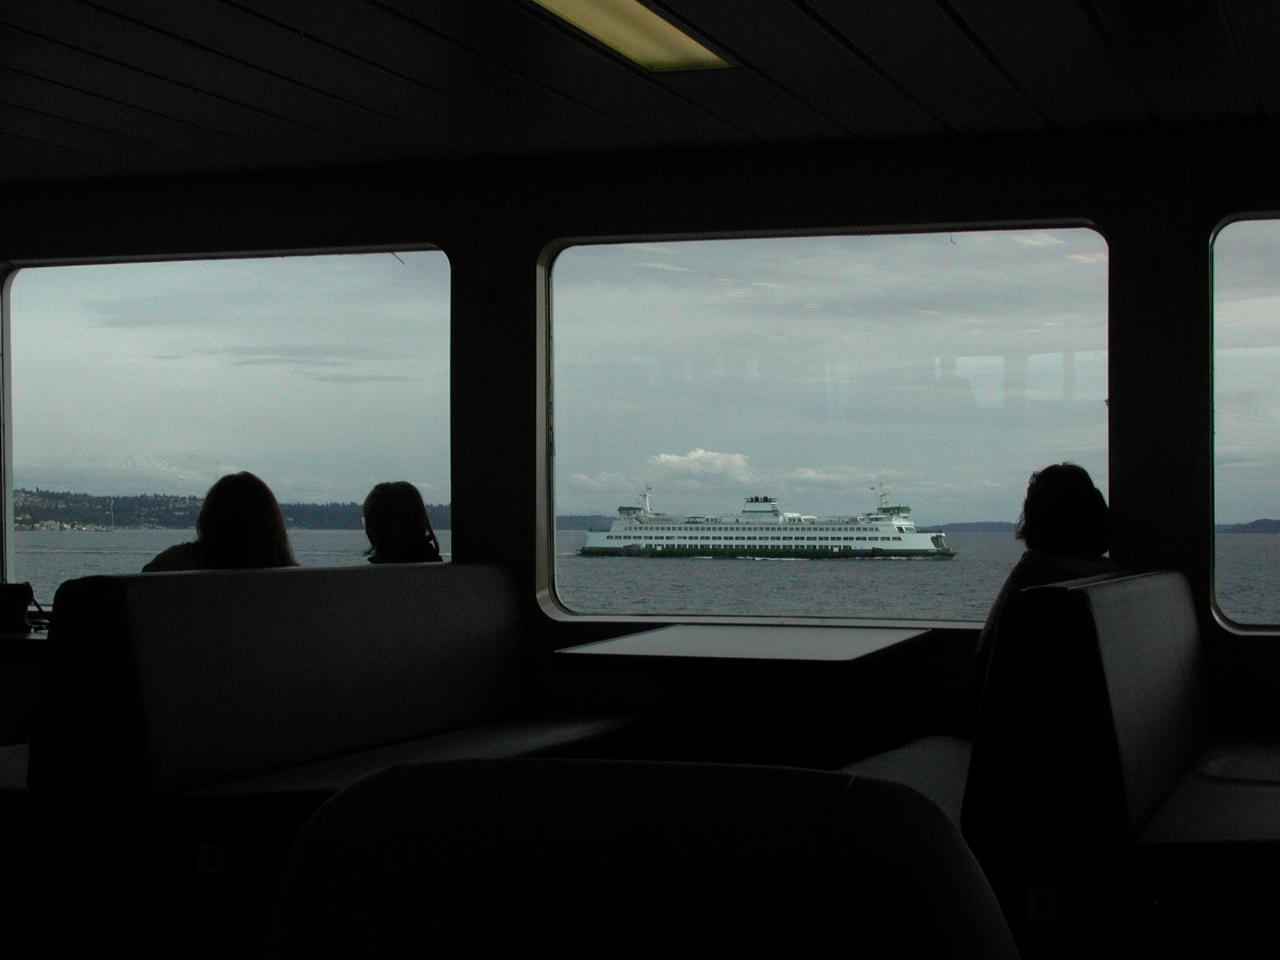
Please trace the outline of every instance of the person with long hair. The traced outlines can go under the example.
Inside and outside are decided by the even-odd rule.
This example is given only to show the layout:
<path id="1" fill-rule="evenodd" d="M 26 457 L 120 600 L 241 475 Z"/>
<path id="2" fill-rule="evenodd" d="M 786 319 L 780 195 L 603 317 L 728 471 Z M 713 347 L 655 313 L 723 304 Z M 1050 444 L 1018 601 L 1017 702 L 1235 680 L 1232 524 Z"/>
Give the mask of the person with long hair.
<path id="1" fill-rule="evenodd" d="M 143 567 L 143 572 L 190 570 L 281 567 L 298 565 L 292 551 L 279 504 L 267 484 L 252 473 L 245 471 L 220 477 L 208 491 L 197 519 L 197 540 L 168 548 Z"/>
<path id="2" fill-rule="evenodd" d="M 441 558 L 437 539 L 431 526 L 426 506 L 417 487 L 407 481 L 395 481 L 376 484 L 364 500 L 362 509 L 365 531 L 371 545 L 366 552 L 370 563 L 440 562 Z"/>
<path id="3" fill-rule="evenodd" d="M 1015 535 L 1028 547 L 1011 571 L 993 603 L 980 637 L 976 652 L 980 664 L 985 666 L 1001 615 L 1010 598 L 1024 588 L 1113 572 L 1118 568 L 1106 555 L 1109 548 L 1108 508 L 1102 495 L 1082 466 L 1067 462 L 1048 466 L 1031 475 Z"/>

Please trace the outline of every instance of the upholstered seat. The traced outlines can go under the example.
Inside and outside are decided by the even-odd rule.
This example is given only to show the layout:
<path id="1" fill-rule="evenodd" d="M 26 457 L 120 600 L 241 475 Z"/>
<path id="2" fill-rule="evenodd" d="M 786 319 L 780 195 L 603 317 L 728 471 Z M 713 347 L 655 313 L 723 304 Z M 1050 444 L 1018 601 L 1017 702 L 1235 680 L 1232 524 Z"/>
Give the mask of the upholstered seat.
<path id="1" fill-rule="evenodd" d="M 830 772 L 783 768 L 577 760 L 504 760 L 404 766 L 387 770 L 338 793 L 306 826 L 289 858 L 268 953 L 276 957 L 424 954 L 531 955 L 546 949 L 578 955 L 811 955 L 838 942 L 858 957 L 1016 957 L 1011 935 L 983 874 L 949 819 L 916 792 L 899 785 Z"/>
<path id="2" fill-rule="evenodd" d="M 527 755 L 578 747 L 625 727 L 625 717 L 540 715 L 532 709 L 526 643 L 517 591 L 509 572 L 494 565 L 410 564 L 396 566 L 161 573 L 70 580 L 59 588 L 29 762 L 26 747 L 0 747 L 0 798 L 7 810 L 20 809 L 32 852 L 19 872 L 51 929 L 63 936 L 118 923 L 132 945 L 183 952 L 160 922 L 203 930 L 200 945 L 213 955 L 233 955 L 260 939 L 279 868 L 297 830 L 329 796 L 373 771 L 408 761 Z M 141 902 L 158 918 L 135 931 L 131 910 Z M 69 910 L 82 887 L 96 891 L 82 916 Z"/>

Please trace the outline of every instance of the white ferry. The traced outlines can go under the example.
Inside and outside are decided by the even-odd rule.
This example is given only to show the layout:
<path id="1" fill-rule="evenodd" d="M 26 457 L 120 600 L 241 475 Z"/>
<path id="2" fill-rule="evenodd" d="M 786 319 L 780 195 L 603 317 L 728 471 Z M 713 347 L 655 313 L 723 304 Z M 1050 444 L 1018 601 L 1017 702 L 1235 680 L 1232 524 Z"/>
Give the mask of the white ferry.
<path id="1" fill-rule="evenodd" d="M 802 558 L 806 559 L 951 558 L 955 553 L 947 546 L 944 533 L 919 533 L 906 506 L 889 504 L 885 492 L 879 492 L 878 506 L 872 513 L 855 516 L 819 517 L 781 511 L 776 497 L 749 496 L 740 514 L 716 517 L 668 515 L 651 510 L 649 487 L 640 495 L 640 506 L 619 506 L 619 516 L 608 530 L 590 530 L 581 555 L 595 556 Z"/>

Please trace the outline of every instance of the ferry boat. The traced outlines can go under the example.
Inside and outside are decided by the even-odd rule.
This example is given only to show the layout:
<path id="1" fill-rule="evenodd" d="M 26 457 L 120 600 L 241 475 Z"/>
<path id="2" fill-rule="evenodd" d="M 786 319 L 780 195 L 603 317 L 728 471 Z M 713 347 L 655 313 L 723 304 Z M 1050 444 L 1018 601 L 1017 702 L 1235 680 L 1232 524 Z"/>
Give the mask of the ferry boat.
<path id="1" fill-rule="evenodd" d="M 776 497 L 748 496 L 740 514 L 718 516 L 678 516 L 652 511 L 649 487 L 639 497 L 639 506 L 619 506 L 619 516 L 607 530 L 589 530 L 587 541 L 579 553 L 588 556 L 798 558 L 803 559 L 871 559 L 890 558 L 951 559 L 954 555 L 943 534 L 918 532 L 907 506 L 891 504 L 881 489 L 875 511 L 864 515 L 820 517 L 782 511 Z"/>

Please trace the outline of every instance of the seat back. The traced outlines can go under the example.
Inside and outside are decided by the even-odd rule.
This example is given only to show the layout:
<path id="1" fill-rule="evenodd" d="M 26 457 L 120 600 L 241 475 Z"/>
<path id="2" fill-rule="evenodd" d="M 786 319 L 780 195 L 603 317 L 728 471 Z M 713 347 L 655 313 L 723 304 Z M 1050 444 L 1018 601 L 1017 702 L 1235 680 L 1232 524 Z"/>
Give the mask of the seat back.
<path id="1" fill-rule="evenodd" d="M 495 719 L 519 704 L 524 652 L 520 613 L 510 575 L 501 568 L 476 565 L 407 564 L 341 568 L 213 571 L 93 577 L 63 583 L 55 598 L 50 661 L 42 687 L 28 775 L 33 791 L 153 791 L 176 790 L 417 738 Z"/>
<path id="2" fill-rule="evenodd" d="M 856 946 L 857 956 L 1015 957 L 1011 936 L 984 876 L 953 825 L 934 805 L 907 787 L 830 772 L 777 768 L 664 763 L 540 759 L 460 762 L 390 768 L 333 797 L 302 831 L 285 871 L 267 956 L 396 955 L 407 944 L 424 954 L 532 953 L 544 948 L 587 954 L 698 953 L 829 950 L 833 936 Z"/>
<path id="3" fill-rule="evenodd" d="M 1012 600 L 994 643 L 960 820 L 966 837 L 1003 894 L 1009 884 L 1049 885 L 1086 861 L 1095 878 L 1104 857 L 1119 854 L 1192 762 L 1208 737 L 1207 703 L 1196 616 L 1188 584 L 1180 573 L 1165 572 L 1075 581 L 1026 589 Z"/>
<path id="4" fill-rule="evenodd" d="M 1110 707 L 1129 829 L 1133 833 L 1151 816 L 1204 748 L 1210 737 L 1209 696 L 1194 602 L 1186 576 L 1176 572 L 1162 572 L 1078 587 L 1074 592 L 1092 624 Z"/>

